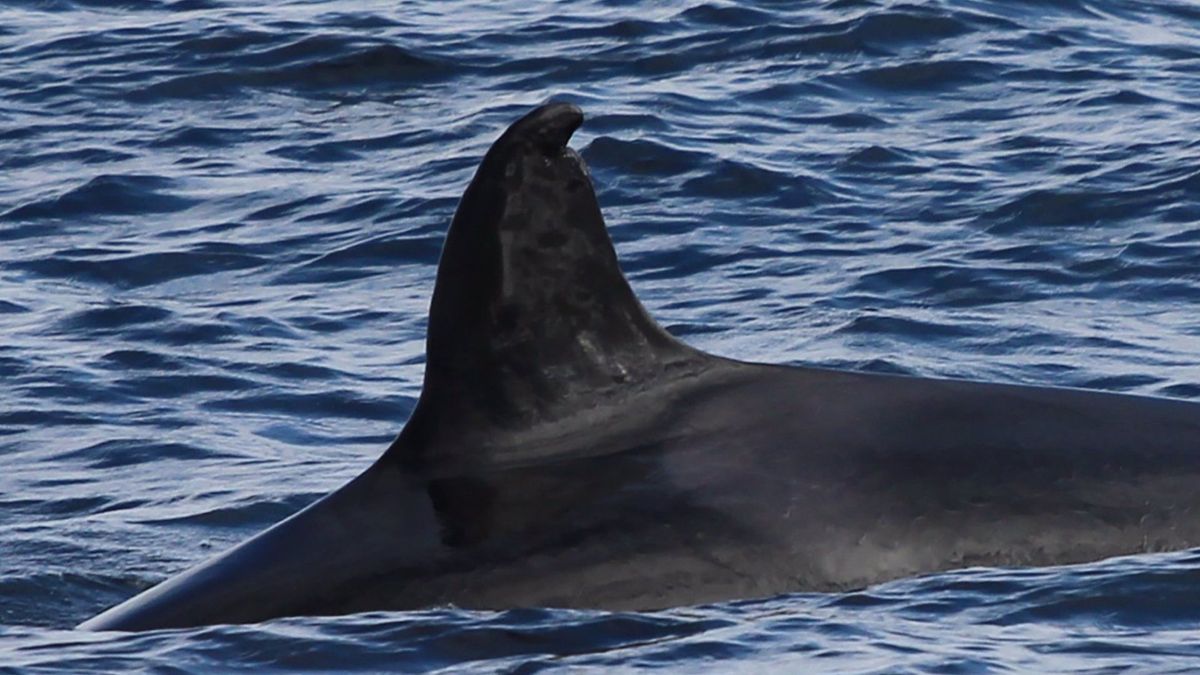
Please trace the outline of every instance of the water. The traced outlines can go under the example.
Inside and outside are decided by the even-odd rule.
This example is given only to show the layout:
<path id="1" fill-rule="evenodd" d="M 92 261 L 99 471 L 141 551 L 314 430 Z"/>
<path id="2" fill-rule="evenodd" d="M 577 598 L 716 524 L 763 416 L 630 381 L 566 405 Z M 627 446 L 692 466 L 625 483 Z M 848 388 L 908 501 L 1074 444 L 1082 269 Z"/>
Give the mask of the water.
<path id="1" fill-rule="evenodd" d="M 866 0 L 797 3 L 443 2 L 223 2 L 216 0 L 15 0 L 0 7 L 0 551 L 0 668 L 28 670 L 429 669 L 525 672 L 574 666 L 762 671 L 921 672 L 1188 670 L 1200 655 L 1200 551 L 1150 555 L 1067 568 L 959 571 L 840 595 L 803 594 L 646 614 L 556 611 L 378 613 L 131 635 L 75 633 L 70 626 L 273 523 L 356 474 L 381 452 L 411 411 L 421 383 L 425 318 L 441 236 L 483 149 L 520 113 L 551 96 L 580 103 L 589 117 L 573 142 L 590 164 L 625 271 L 654 316 L 696 346 L 736 358 L 984 380 L 1084 387 L 1200 400 L 1200 10 L 1184 0 L 990 0 L 913 4 Z"/>

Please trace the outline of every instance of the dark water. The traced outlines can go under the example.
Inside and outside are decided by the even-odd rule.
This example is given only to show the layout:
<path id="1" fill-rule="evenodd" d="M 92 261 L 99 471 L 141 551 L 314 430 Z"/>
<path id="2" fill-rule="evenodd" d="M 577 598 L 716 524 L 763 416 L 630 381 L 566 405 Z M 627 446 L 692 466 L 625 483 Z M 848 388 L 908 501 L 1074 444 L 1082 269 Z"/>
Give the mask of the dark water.
<path id="1" fill-rule="evenodd" d="M 0 669 L 273 669 L 530 671 L 574 666 L 762 671 L 925 672 L 1188 670 L 1200 662 L 1200 551 L 1152 555 L 1068 568 L 960 571 L 841 595 L 798 595 L 649 614 L 553 611 L 381 613 L 123 636 L 72 632 L 69 626 L 267 526 L 356 474 L 388 443 L 412 410 L 422 374 L 425 315 L 441 240 L 457 199 L 487 144 L 520 113 L 551 96 L 578 102 L 590 117 L 574 142 L 591 166 L 626 273 L 655 316 L 697 347 L 746 359 L 1111 390 L 1200 400 L 1200 8 L 1184 0 L 998 0 L 911 4 L 866 0 L 749 3 L 223 2 L 216 0 L 13 0 L 0 6 L 0 647 Z"/>

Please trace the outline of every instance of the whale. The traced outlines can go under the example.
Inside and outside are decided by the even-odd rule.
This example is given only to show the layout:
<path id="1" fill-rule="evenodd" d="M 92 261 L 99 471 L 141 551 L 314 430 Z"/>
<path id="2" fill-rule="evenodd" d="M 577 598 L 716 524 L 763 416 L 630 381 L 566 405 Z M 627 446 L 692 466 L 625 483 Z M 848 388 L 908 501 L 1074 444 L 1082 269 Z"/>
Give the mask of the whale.
<path id="1" fill-rule="evenodd" d="M 645 310 L 622 273 L 586 163 L 568 142 L 584 118 L 577 106 L 559 101 L 539 106 L 509 126 L 487 151 L 459 203 L 444 242 L 429 311 L 423 384 L 418 403 L 395 440 L 365 471 L 337 490 L 248 540 L 80 624 L 82 629 L 130 631 L 263 621 L 273 618 L 451 606 L 474 609 L 542 607 L 648 610 L 801 592 L 840 592 L 905 577 L 973 566 L 1047 566 L 1200 546 L 1200 404 L 1190 401 L 1041 386 L 973 382 L 746 362 L 704 353 L 669 334 Z"/>

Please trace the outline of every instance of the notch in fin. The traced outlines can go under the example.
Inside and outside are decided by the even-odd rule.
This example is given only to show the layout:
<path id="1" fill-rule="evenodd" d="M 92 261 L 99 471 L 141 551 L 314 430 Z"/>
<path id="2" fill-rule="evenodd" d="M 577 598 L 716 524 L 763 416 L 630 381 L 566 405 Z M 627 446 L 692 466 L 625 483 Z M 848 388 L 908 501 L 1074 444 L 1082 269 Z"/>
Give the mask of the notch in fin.
<path id="1" fill-rule="evenodd" d="M 554 421 L 654 380 L 667 368 L 695 359 L 701 354 L 672 337 L 649 316 L 622 275 L 585 163 L 567 143 L 584 118 L 577 105 L 549 102 L 516 121 L 490 148 L 461 200 L 444 243 L 429 318 L 425 381 L 417 409 L 388 454 L 401 453 L 410 461 L 435 444 L 471 445 L 468 436 L 483 438 L 507 430 L 522 430 Z"/>

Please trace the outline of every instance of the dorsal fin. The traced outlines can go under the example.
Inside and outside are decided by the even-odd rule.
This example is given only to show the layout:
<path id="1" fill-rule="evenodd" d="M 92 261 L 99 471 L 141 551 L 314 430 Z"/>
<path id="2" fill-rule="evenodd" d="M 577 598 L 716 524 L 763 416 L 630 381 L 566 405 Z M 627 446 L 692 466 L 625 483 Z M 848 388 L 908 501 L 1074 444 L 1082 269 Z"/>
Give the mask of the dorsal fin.
<path id="1" fill-rule="evenodd" d="M 584 118 L 576 105 L 552 103 L 537 108 L 513 124 L 490 148 L 461 200 L 444 243 L 429 318 L 424 386 L 417 408 L 389 454 L 401 453 L 406 463 L 421 464 L 427 448 L 484 444 L 511 431 L 520 431 L 555 422 L 652 382 L 665 370 L 699 358 L 700 354 L 672 337 L 648 316 L 622 274 L 583 159 L 566 144 Z"/>

